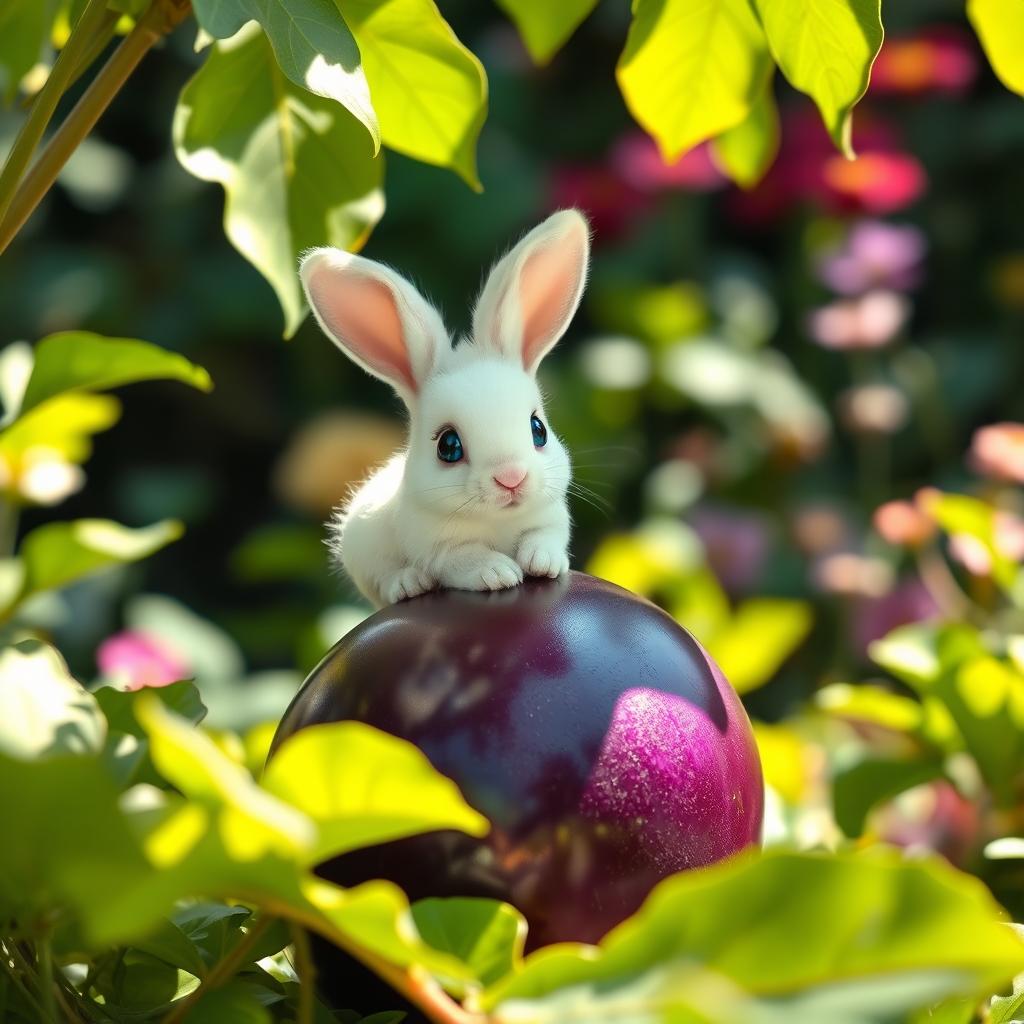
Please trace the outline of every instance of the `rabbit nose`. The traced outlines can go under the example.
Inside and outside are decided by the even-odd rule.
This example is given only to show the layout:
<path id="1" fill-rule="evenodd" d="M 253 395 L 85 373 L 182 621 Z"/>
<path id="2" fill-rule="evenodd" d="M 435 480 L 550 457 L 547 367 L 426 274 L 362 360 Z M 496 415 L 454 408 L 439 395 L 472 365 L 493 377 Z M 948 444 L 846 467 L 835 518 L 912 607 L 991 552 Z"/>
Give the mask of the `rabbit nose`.
<path id="1" fill-rule="evenodd" d="M 512 466 L 503 469 L 493 475 L 493 479 L 499 487 L 509 491 L 515 491 L 522 483 L 525 479 L 527 474 L 526 470 L 520 467 Z"/>

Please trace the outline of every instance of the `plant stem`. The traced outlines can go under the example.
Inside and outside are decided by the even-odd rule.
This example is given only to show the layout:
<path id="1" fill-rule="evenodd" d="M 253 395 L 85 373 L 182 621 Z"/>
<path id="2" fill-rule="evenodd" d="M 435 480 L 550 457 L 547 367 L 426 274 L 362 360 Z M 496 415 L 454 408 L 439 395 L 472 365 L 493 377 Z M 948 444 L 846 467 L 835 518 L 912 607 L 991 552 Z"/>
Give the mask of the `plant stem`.
<path id="1" fill-rule="evenodd" d="M 6 940 L 0 948 L 0 959 L 6 972 L 28 1003 L 42 1016 L 42 1010 L 35 996 L 29 989 L 21 975 L 15 962 L 16 958 L 11 954 L 6 943 L 10 940 Z"/>
<path id="2" fill-rule="evenodd" d="M 12 492 L 5 494 L 0 494 L 0 560 L 13 557 L 15 552 L 20 514 L 20 507 Z"/>
<path id="3" fill-rule="evenodd" d="M 185 1019 L 197 1002 L 209 991 L 219 987 L 231 979 L 241 967 L 249 962 L 249 955 L 259 939 L 269 928 L 274 919 L 267 914 L 254 924 L 234 948 L 212 968 L 198 988 L 177 1001 L 167 1015 L 162 1019 L 161 1024 L 178 1024 Z"/>
<path id="4" fill-rule="evenodd" d="M 298 1012 L 296 1024 L 313 1024 L 315 1012 L 315 988 L 316 970 L 312 958 L 308 934 L 302 927 L 292 922 L 290 928 L 294 950 L 294 965 L 299 983 L 299 991 Z"/>
<path id="5" fill-rule="evenodd" d="M 0 223 L 4 218 L 12 202 L 17 187 L 56 108 L 84 54 L 93 42 L 94 35 L 106 18 L 106 0 L 89 0 L 65 45 L 62 49 L 50 73 L 14 142 L 0 173 Z"/>
<path id="6" fill-rule="evenodd" d="M 188 0 L 155 0 L 104 65 L 59 128 L 49 140 L 36 163 L 23 179 L 0 222 L 0 254 L 4 251 L 54 182 L 58 174 L 80 143 L 89 133 L 147 52 L 161 37 L 169 32 L 188 14 L 190 7 Z"/>
<path id="7" fill-rule="evenodd" d="M 54 968 L 49 934 L 37 941 L 36 945 L 40 992 L 44 1017 L 47 1024 L 57 1024 L 58 1019 L 56 1014 Z"/>

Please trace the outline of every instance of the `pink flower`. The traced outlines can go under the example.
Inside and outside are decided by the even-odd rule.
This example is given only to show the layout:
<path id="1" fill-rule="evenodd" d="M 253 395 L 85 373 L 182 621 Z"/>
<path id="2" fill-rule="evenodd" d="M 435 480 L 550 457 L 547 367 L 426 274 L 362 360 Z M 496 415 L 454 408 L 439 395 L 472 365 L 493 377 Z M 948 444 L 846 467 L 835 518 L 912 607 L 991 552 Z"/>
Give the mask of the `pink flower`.
<path id="1" fill-rule="evenodd" d="M 904 326 L 910 314 L 910 303 L 905 297 L 895 292 L 880 290 L 873 290 L 857 298 L 839 300 L 813 311 L 809 316 L 808 329 L 813 339 L 823 347 L 838 350 L 871 349 L 880 348 L 890 343 Z"/>
<path id="2" fill-rule="evenodd" d="M 939 615 L 940 610 L 931 594 L 917 577 L 911 577 L 900 582 L 886 593 L 865 597 L 858 602 L 853 618 L 853 640 L 857 650 L 864 654 L 873 641 L 880 639 L 898 627 L 933 618 Z"/>
<path id="3" fill-rule="evenodd" d="M 900 38 L 887 38 L 872 67 L 870 87 L 871 93 L 915 95 L 931 92 L 960 95 L 972 85 L 977 75 L 978 61 L 975 48 L 967 34 L 951 26 L 937 26 L 913 36 Z"/>
<path id="4" fill-rule="evenodd" d="M 190 677 L 189 665 L 159 639 L 138 631 L 123 631 L 108 638 L 101 644 L 97 652 L 97 663 L 102 674 L 110 678 L 124 690 L 133 691 L 148 687 L 161 687 Z"/>
<path id="5" fill-rule="evenodd" d="M 935 534 L 936 528 L 933 520 L 920 509 L 917 504 L 909 501 L 890 501 L 878 507 L 873 516 L 874 527 L 887 543 L 901 547 L 917 548 L 928 542 Z"/>
<path id="6" fill-rule="evenodd" d="M 553 208 L 580 207 L 589 217 L 596 239 L 608 240 L 622 234 L 635 219 L 650 208 L 652 199 L 623 180 L 615 171 L 599 164 L 567 164 L 554 168 L 550 189 L 550 203 Z"/>
<path id="7" fill-rule="evenodd" d="M 832 194 L 833 204 L 841 209 L 860 210 L 877 214 L 883 214 L 902 209 L 914 202 L 926 189 L 926 177 L 923 167 L 913 156 L 903 153 L 864 152 L 854 160 L 848 160 L 840 154 L 831 155 L 823 164 L 821 174 L 827 190 Z"/>
<path id="8" fill-rule="evenodd" d="M 1024 484 L 1024 423 L 1004 422 L 980 428 L 973 436 L 967 462 L 979 473 L 998 479 Z"/>
<path id="9" fill-rule="evenodd" d="M 963 796 L 946 780 L 938 780 L 908 790 L 873 813 L 872 818 L 873 829 L 882 841 L 905 849 L 910 853 L 934 852 L 961 866 L 967 866 L 976 855 L 983 832 L 981 814 L 978 803 Z"/>
<path id="10" fill-rule="evenodd" d="M 616 143 L 610 155 L 610 165 L 626 183 L 643 192 L 650 192 L 668 189 L 703 192 L 719 189 L 727 185 L 727 180 L 711 158 L 709 144 L 703 143 L 688 151 L 670 165 L 665 163 L 654 141 L 644 133 L 629 133 Z"/>
<path id="11" fill-rule="evenodd" d="M 875 220 L 861 220 L 853 226 L 842 243 L 824 250 L 817 255 L 816 268 L 819 279 L 835 291 L 845 295 L 856 295 L 873 288 L 904 290 L 912 288 L 919 282 L 926 243 L 923 233 L 911 225 L 895 225 Z"/>
<path id="12" fill-rule="evenodd" d="M 768 520 L 760 513 L 718 505 L 706 505 L 695 509 L 689 517 L 689 523 L 703 542 L 708 563 L 721 583 L 732 593 L 750 588 L 759 576 L 769 552 L 771 538 Z"/>

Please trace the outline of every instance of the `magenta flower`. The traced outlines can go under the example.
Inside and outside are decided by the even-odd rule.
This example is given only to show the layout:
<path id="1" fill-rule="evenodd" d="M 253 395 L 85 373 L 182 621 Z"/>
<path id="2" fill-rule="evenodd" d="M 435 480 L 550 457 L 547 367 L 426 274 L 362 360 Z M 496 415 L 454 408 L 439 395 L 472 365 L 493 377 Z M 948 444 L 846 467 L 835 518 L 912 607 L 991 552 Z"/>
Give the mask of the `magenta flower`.
<path id="1" fill-rule="evenodd" d="M 588 214 L 596 239 L 610 240 L 626 231 L 634 220 L 650 208 L 651 198 L 623 180 L 615 171 L 599 164 L 566 164 L 554 168 L 550 185 L 550 204 L 552 208 L 579 207 Z"/>
<path id="2" fill-rule="evenodd" d="M 689 523 L 703 542 L 708 563 L 725 588 L 732 592 L 747 590 L 756 582 L 768 555 L 771 541 L 769 523 L 761 513 L 717 505 L 696 508 L 689 517 Z"/>
<path id="3" fill-rule="evenodd" d="M 838 300 L 813 311 L 808 318 L 808 330 L 813 340 L 823 347 L 838 350 L 873 349 L 886 346 L 897 336 L 910 315 L 910 302 L 902 295 L 888 290 L 874 290 L 855 298 Z"/>
<path id="4" fill-rule="evenodd" d="M 936 26 L 913 36 L 900 38 L 887 38 L 872 67 L 870 89 L 871 93 L 914 95 L 929 93 L 962 94 L 974 83 L 978 69 L 977 51 L 968 34 L 951 26 Z"/>
<path id="5" fill-rule="evenodd" d="M 860 599 L 854 611 L 852 627 L 854 647 L 863 654 L 873 641 L 880 639 L 898 627 L 933 618 L 940 614 L 940 610 L 931 594 L 917 577 L 909 577 L 896 585 L 886 593 Z"/>
<path id="6" fill-rule="evenodd" d="M 835 291 L 845 295 L 856 295 L 874 288 L 907 290 L 919 283 L 927 243 L 922 232 L 910 225 L 896 225 L 874 220 L 864 220 L 855 224 L 841 244 L 824 250 L 817 255 L 816 268 L 819 279 Z"/>
<path id="7" fill-rule="evenodd" d="M 645 193 L 667 189 L 701 192 L 712 191 L 723 187 L 729 182 L 712 160 L 709 144 L 703 143 L 685 153 L 670 165 L 664 161 L 654 141 L 644 133 L 632 133 L 620 138 L 610 154 L 610 164 L 624 182 Z"/>
<path id="8" fill-rule="evenodd" d="M 102 643 L 97 652 L 97 663 L 102 674 L 110 679 L 123 690 L 133 691 L 148 687 L 162 687 L 189 677 L 191 673 L 186 662 L 160 640 L 143 632 L 127 630 L 111 636 Z"/>

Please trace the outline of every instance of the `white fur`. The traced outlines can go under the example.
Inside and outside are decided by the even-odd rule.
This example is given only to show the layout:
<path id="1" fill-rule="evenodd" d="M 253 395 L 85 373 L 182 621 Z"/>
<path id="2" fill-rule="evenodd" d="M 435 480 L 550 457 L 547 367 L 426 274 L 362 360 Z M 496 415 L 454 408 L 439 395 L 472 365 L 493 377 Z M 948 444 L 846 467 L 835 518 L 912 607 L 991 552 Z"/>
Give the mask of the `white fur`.
<path id="1" fill-rule="evenodd" d="M 318 249 L 304 257 L 300 272 L 309 301 L 321 326 L 348 355 L 370 372 L 390 382 L 409 408 L 409 444 L 356 492 L 332 523 L 332 550 L 362 593 L 378 607 L 440 587 L 475 590 L 497 590 L 518 585 L 526 575 L 555 577 L 567 571 L 570 522 L 566 498 L 571 472 L 569 456 L 547 420 L 535 376 L 537 365 L 566 329 L 576 309 L 585 283 L 589 246 L 587 223 L 577 211 L 558 212 L 525 237 L 492 271 L 475 311 L 473 337 L 454 348 L 439 316 L 410 284 L 390 269 L 334 249 Z M 466 457 L 459 463 L 447 464 L 437 458 L 437 433 L 451 425 L 462 438 Z M 358 301 L 365 287 L 375 310 L 390 293 L 396 314 L 364 319 L 351 315 L 351 301 Z M 527 471 L 515 504 L 493 477 L 512 467 Z M 535 448 L 529 419 L 536 413 L 548 428 L 546 446 Z"/>

